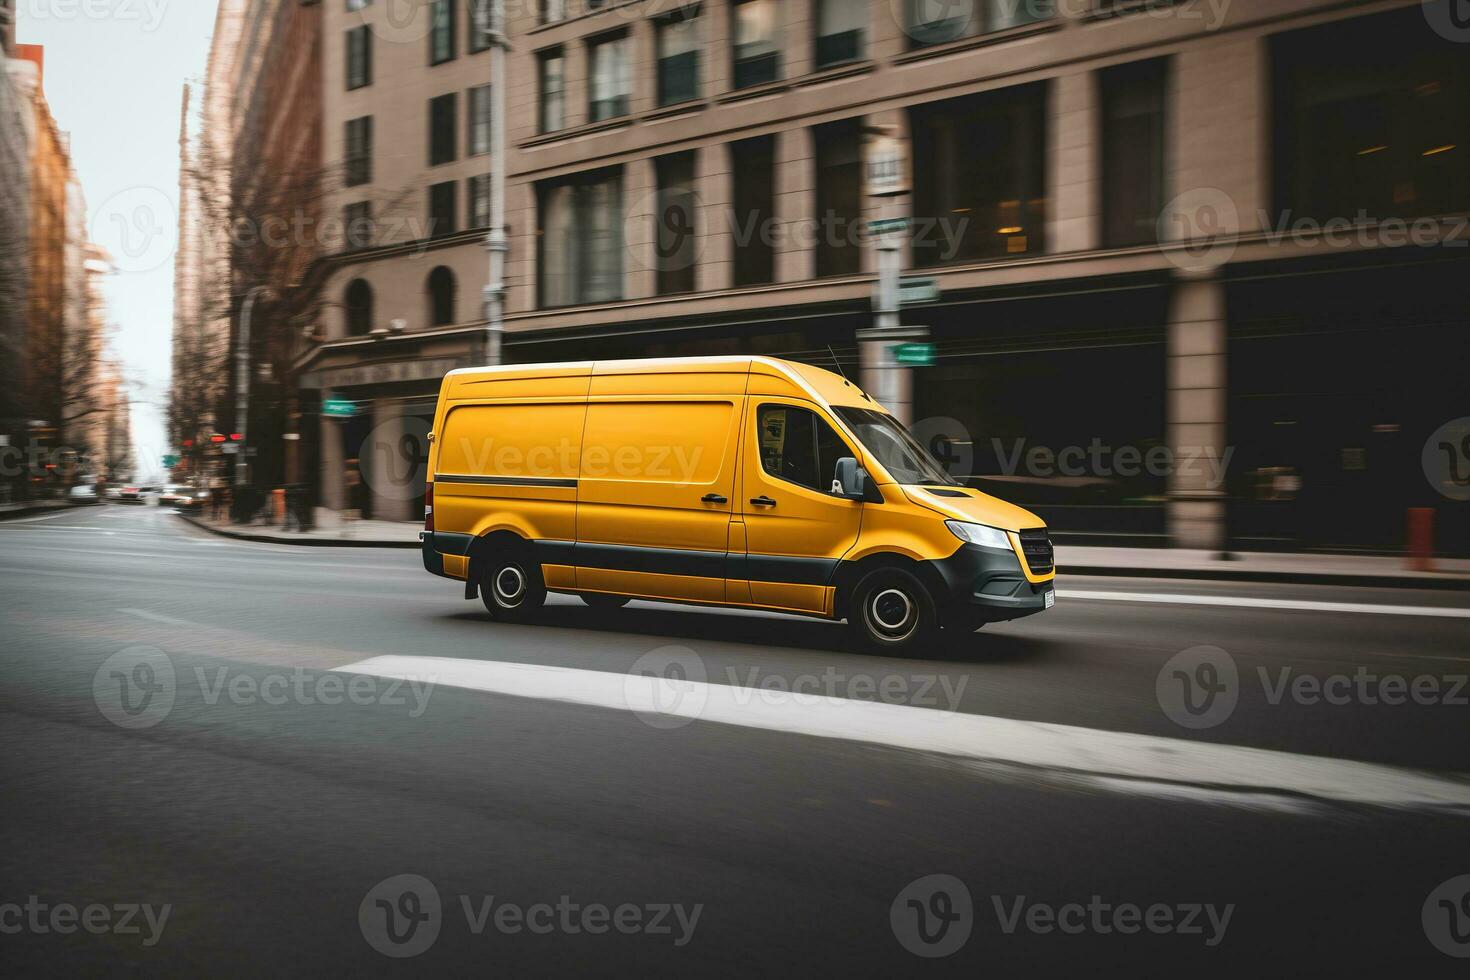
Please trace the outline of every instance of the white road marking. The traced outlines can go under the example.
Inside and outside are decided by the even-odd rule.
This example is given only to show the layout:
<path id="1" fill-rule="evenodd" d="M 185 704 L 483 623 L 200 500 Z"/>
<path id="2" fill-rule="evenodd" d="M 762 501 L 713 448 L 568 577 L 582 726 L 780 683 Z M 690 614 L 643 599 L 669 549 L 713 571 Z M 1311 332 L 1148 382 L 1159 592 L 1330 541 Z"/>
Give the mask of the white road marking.
<path id="1" fill-rule="evenodd" d="M 895 747 L 960 758 L 1106 779 L 1109 788 L 1147 793 L 1152 785 L 1190 786 L 1236 793 L 1249 806 L 1249 793 L 1404 808 L 1470 811 L 1470 780 L 1391 766 L 1237 746 L 1001 718 L 909 706 L 551 666 L 432 657 L 382 656 L 337 668 L 338 672 L 427 681 L 445 686 Z"/>
<path id="2" fill-rule="evenodd" d="M 198 625 L 191 622 L 166 616 L 143 609 L 131 608 L 121 608 L 117 611 L 144 619 L 166 624 L 192 627 Z"/>
<path id="3" fill-rule="evenodd" d="M 141 533 L 139 532 L 123 532 L 111 531 L 89 526 L 47 525 L 46 531 L 85 531 L 93 534 L 111 536 L 116 536 L 120 533 Z M 5 524 L 18 524 L 23 522 L 19 520 L 0 523 L 0 530 L 6 529 Z M 14 528 L 15 531 L 38 531 L 43 529 L 26 527 L 27 528 Z"/>
<path id="4" fill-rule="evenodd" d="M 1057 590 L 1058 598 L 1070 600 L 1094 600 L 1168 604 L 1201 605 L 1229 607 L 1385 615 L 1415 616 L 1441 618 L 1470 618 L 1470 609 L 1445 607 L 1374 604 L 1262 598 L 1242 596 L 1225 596 L 1094 591 Z"/>

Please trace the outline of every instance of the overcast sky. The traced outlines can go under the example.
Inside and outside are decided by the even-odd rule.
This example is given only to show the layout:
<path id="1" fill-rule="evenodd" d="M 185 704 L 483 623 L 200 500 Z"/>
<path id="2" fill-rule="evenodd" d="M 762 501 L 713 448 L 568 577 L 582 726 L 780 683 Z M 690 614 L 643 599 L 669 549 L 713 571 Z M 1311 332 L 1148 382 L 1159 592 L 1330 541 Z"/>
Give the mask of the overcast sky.
<path id="1" fill-rule="evenodd" d="M 114 344 L 129 372 L 143 387 L 134 390 L 133 431 L 141 476 L 161 476 L 161 457 L 166 450 L 163 420 L 168 385 L 178 184 L 178 132 L 183 84 L 202 77 L 217 3 L 213 0 L 18 0 L 18 42 L 45 45 L 45 91 L 60 128 L 70 134 L 73 162 L 85 192 L 92 238 L 111 252 L 120 269 L 107 283 L 108 318 L 120 328 Z"/>

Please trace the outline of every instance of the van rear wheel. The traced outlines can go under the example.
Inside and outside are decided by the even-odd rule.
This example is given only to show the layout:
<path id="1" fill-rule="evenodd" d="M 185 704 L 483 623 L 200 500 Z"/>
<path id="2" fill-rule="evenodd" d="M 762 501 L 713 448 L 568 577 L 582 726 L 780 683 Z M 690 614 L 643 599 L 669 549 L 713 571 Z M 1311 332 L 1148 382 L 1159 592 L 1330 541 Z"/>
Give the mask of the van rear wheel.
<path id="1" fill-rule="evenodd" d="M 931 644 L 937 634 L 937 615 L 932 597 L 921 581 L 904 570 L 889 568 L 874 570 L 859 582 L 852 593 L 848 623 L 861 647 L 874 652 L 909 655 L 918 652 Z"/>
<path id="2" fill-rule="evenodd" d="M 545 603 L 546 591 L 539 564 L 531 562 L 518 555 L 503 555 L 494 557 L 484 565 L 485 571 L 480 580 L 479 592 L 487 610 L 495 619 L 514 622 L 527 619 Z"/>

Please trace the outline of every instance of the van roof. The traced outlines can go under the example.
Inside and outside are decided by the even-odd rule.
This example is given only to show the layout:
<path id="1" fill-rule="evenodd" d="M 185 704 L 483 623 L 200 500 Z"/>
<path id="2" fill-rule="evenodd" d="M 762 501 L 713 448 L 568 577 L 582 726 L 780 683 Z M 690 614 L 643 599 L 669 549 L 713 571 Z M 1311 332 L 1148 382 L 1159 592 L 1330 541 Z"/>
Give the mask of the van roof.
<path id="1" fill-rule="evenodd" d="M 771 375 L 787 379 L 799 388 L 807 390 L 817 400 L 836 405 L 847 405 L 878 409 L 882 408 L 854 382 L 836 373 L 813 365 L 763 355 L 714 355 L 704 356 L 545 363 L 462 368 L 451 371 L 447 377 L 493 377 L 508 380 L 561 377 L 685 373 L 695 369 Z"/>

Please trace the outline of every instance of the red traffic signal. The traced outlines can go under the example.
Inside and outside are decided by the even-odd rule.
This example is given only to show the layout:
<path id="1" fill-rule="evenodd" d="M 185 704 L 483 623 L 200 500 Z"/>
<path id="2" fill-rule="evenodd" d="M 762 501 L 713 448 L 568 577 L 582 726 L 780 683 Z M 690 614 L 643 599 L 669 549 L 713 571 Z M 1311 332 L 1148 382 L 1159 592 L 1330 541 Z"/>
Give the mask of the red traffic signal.
<path id="1" fill-rule="evenodd" d="M 213 444 L 220 444 L 227 441 L 225 436 L 221 434 L 215 434 L 210 437 Z"/>

